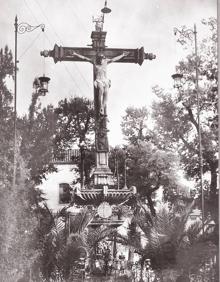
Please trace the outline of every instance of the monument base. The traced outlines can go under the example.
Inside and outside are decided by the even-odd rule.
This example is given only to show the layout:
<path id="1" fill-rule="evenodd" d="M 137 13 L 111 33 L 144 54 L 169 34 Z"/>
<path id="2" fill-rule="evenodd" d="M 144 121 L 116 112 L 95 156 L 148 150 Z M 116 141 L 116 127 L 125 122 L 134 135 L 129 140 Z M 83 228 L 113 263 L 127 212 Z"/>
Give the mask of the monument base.
<path id="1" fill-rule="evenodd" d="M 109 170 L 108 163 L 108 152 L 96 152 L 96 167 L 97 169 L 102 168 L 108 168 Z"/>
<path id="2" fill-rule="evenodd" d="M 93 170 L 94 185 L 106 185 L 110 186 L 114 185 L 113 174 L 108 166 L 108 152 L 96 152 L 96 167 L 94 171 Z"/>
<path id="3" fill-rule="evenodd" d="M 94 181 L 94 185 L 101 185 L 106 186 L 104 185 L 113 186 L 114 184 L 113 175 L 109 168 L 103 168 L 99 169 L 97 167 L 93 173 Z"/>

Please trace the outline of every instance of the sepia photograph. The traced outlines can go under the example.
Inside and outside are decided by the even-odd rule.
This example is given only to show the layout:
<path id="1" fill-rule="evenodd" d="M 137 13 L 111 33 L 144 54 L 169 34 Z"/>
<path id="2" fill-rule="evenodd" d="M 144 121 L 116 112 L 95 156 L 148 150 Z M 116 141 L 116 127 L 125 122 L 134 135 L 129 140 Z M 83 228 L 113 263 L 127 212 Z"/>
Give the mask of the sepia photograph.
<path id="1" fill-rule="evenodd" d="M 219 4 L 217 0 L 62 0 L 0 0 L 0 240 L 0 282 L 82 282 L 219 282 L 219 140 L 218 57 L 218 16 Z"/>

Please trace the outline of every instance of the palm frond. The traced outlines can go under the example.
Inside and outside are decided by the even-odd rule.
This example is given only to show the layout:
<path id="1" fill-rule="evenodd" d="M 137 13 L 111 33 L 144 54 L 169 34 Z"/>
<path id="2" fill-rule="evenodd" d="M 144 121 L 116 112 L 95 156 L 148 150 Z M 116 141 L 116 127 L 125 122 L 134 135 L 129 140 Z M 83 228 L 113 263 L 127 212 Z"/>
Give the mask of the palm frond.
<path id="1" fill-rule="evenodd" d="M 70 229 L 71 233 L 82 233 L 88 225 L 92 220 L 94 217 L 96 212 L 91 210 L 87 208 L 84 208 L 78 213 L 73 216 L 70 217 Z"/>
<path id="2" fill-rule="evenodd" d="M 193 223 L 189 225 L 189 226 L 186 231 L 190 244 L 193 244 L 198 237 L 201 232 L 202 228 L 202 223 L 199 221 L 197 221 Z"/>
<path id="3" fill-rule="evenodd" d="M 149 218 L 146 212 L 145 213 L 146 216 L 143 216 L 143 212 L 136 215 L 134 219 L 143 232 L 146 239 L 146 245 L 144 249 L 143 255 L 151 258 L 154 264 L 158 267 L 165 265 L 169 266 L 175 264 L 176 258 L 177 253 L 181 248 L 189 246 L 191 240 L 193 240 L 200 230 L 198 225 L 194 225 L 187 229 L 186 227 L 188 222 L 189 215 L 191 211 L 194 204 L 193 201 L 191 204 L 185 207 L 174 207 L 170 208 L 167 204 L 163 204 L 158 208 L 157 213 L 155 217 Z"/>
<path id="4" fill-rule="evenodd" d="M 102 228 L 103 227 L 98 227 L 100 228 L 92 229 L 92 228 L 88 230 L 87 238 L 87 242 L 89 246 L 93 247 L 94 246 L 99 242 L 109 236 L 113 230 L 106 227 Z"/>

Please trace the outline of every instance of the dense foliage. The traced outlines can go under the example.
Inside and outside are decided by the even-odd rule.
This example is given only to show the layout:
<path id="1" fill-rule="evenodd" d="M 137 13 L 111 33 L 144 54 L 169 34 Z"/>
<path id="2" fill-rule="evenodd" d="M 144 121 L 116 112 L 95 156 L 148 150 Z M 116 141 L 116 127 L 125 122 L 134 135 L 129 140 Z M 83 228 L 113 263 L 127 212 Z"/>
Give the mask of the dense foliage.
<path id="1" fill-rule="evenodd" d="M 0 146 L 0 161 L 1 165 L 0 174 L 0 250 L 1 257 L 0 270 L 0 275 L 1 281 L 16 281 L 24 275 L 28 276 L 33 265 L 39 254 L 35 241 L 36 237 L 37 223 L 35 199 L 35 193 L 34 184 L 29 180 L 30 178 L 26 163 L 20 153 L 18 138 L 14 148 L 14 118 L 13 109 L 11 103 L 13 98 L 11 93 L 7 88 L 6 77 L 13 77 L 13 65 L 11 53 L 6 46 L 5 49 L 0 51 L 0 113 L 1 117 L 0 122 L 1 139 Z M 15 187 L 13 184 L 13 165 L 14 155 L 16 159 L 16 176 Z"/>
<path id="2" fill-rule="evenodd" d="M 18 121 L 18 127 L 21 138 L 21 154 L 25 157 L 32 179 L 36 184 L 39 184 L 43 181 L 41 180 L 46 178 L 47 173 L 55 171 L 55 167 L 51 163 L 53 156 L 53 140 L 55 132 L 56 121 L 56 117 L 54 113 L 54 108 L 50 105 L 42 109 L 39 100 L 39 93 L 33 93 L 32 97 L 32 101 L 29 110 L 29 115 L 24 117 Z"/>
<path id="3" fill-rule="evenodd" d="M 153 117 L 156 122 L 156 129 L 158 133 L 158 143 L 162 148 L 169 149 L 177 152 L 180 157 L 181 164 L 187 176 L 197 180 L 199 185 L 200 173 L 198 139 L 198 132 L 199 128 L 198 121 L 198 105 L 197 94 L 199 100 L 199 111 L 201 134 L 203 169 L 204 176 L 205 200 L 205 212 L 211 212 L 212 216 L 216 223 L 218 222 L 218 195 L 217 185 L 218 163 L 218 113 L 217 106 L 218 102 L 217 89 L 217 24 L 216 19 L 211 18 L 207 21 L 203 20 L 202 23 L 207 26 L 207 32 L 208 36 L 202 40 L 198 46 L 198 57 L 196 58 L 189 41 L 186 39 L 185 47 L 189 49 L 189 55 L 177 64 L 177 71 L 183 75 L 184 80 L 182 86 L 179 90 L 166 92 L 158 87 L 153 88 L 158 99 L 153 106 Z M 199 86 L 197 93 L 196 86 L 195 67 L 197 63 L 198 68 Z M 198 193 L 202 192 L 198 185 Z"/>
<path id="4" fill-rule="evenodd" d="M 173 151 L 163 149 L 156 143 L 154 134 L 149 125 L 150 121 L 148 117 L 149 115 L 147 109 L 143 107 L 141 109 L 130 107 L 126 111 L 122 124 L 122 130 L 128 143 L 122 150 L 116 149 L 112 152 L 114 156 L 116 152 L 122 156 L 118 158 L 118 170 L 123 183 L 125 172 L 126 174 L 127 187 L 136 186 L 138 194 L 137 196 L 144 204 L 146 199 L 152 215 L 156 216 L 154 199 L 156 193 L 160 188 L 164 192 L 164 196 L 167 192 L 177 191 L 181 185 L 178 180 L 178 174 L 177 174 L 179 165 L 177 156 Z M 110 158 L 110 164 L 113 165 L 113 158 Z"/>
<path id="5" fill-rule="evenodd" d="M 91 101 L 85 98 L 75 97 L 68 100 L 66 99 L 60 101 L 58 106 L 55 110 L 56 117 L 57 119 L 55 136 L 54 141 L 54 154 L 58 156 L 62 155 L 68 149 L 79 149 L 80 153 L 80 157 L 73 159 L 74 163 L 77 164 L 76 172 L 77 170 L 80 175 L 80 179 L 76 179 L 76 182 L 82 181 L 85 177 L 85 184 L 89 184 L 90 173 L 91 169 L 95 162 L 94 147 L 94 111 L 93 106 Z"/>

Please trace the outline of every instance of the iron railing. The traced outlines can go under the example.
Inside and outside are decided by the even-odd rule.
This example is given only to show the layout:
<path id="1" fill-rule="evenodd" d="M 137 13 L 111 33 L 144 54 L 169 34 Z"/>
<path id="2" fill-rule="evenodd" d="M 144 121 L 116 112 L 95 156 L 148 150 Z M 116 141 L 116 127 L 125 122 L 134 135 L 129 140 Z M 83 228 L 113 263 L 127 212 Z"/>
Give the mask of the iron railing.
<path id="1" fill-rule="evenodd" d="M 80 150 L 78 149 L 69 149 L 59 154 L 53 156 L 52 163 L 55 164 L 72 164 L 76 163 L 77 158 L 80 156 Z"/>

